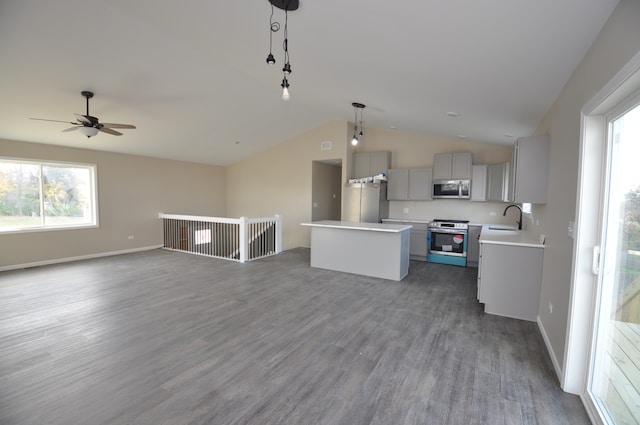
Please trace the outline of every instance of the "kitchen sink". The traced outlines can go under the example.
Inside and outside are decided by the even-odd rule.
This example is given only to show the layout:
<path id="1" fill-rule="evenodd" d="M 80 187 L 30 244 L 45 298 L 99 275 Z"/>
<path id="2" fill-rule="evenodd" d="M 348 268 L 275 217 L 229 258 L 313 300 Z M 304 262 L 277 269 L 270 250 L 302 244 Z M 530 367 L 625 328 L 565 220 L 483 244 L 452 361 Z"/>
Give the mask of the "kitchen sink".
<path id="1" fill-rule="evenodd" d="M 516 231 L 516 229 L 510 226 L 498 225 L 490 225 L 489 228 L 489 230 L 508 231 Z"/>

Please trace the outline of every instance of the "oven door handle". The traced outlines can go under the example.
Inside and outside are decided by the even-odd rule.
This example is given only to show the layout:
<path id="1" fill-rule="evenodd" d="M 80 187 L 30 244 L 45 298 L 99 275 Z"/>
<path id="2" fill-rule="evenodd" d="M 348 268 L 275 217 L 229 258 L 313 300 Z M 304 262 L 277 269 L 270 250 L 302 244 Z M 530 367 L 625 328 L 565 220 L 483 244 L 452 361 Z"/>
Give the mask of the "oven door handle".
<path id="1" fill-rule="evenodd" d="M 435 228 L 429 228 L 428 230 L 432 233 L 439 233 L 458 234 L 462 234 L 467 235 L 468 231 L 465 229 L 461 229 Z"/>

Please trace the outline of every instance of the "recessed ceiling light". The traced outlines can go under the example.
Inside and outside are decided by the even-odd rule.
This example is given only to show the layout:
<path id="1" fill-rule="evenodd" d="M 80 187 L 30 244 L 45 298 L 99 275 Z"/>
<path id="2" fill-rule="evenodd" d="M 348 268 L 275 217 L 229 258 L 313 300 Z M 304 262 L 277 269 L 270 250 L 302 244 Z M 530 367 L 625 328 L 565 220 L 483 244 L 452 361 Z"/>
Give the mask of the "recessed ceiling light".
<path id="1" fill-rule="evenodd" d="M 510 133 L 506 133 L 505 132 L 504 137 L 511 138 L 515 137 L 514 136 L 514 135 Z"/>
<path id="2" fill-rule="evenodd" d="M 465 135 L 457 135 L 457 137 L 462 139 L 466 139 L 468 137 Z"/>
<path id="3" fill-rule="evenodd" d="M 457 112 L 449 111 L 451 112 L 447 112 L 446 115 L 448 115 L 450 117 L 458 117 L 460 114 Z"/>
<path id="4" fill-rule="evenodd" d="M 391 124 L 390 129 L 395 130 L 399 129 L 398 128 L 397 126 L 393 125 L 392 126 Z"/>

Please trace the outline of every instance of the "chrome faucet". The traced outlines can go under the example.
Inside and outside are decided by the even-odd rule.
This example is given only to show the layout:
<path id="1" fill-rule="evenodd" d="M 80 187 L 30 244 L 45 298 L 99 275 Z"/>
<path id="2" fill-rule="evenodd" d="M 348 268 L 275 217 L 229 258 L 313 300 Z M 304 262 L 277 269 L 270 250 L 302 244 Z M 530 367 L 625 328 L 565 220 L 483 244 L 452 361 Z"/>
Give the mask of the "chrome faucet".
<path id="1" fill-rule="evenodd" d="M 514 207 L 518 208 L 519 212 L 519 221 L 517 221 L 519 231 L 520 230 L 522 230 L 522 210 L 520 206 L 515 204 L 511 204 L 506 207 L 503 213 L 503 216 L 506 216 L 507 210 L 512 207 Z"/>

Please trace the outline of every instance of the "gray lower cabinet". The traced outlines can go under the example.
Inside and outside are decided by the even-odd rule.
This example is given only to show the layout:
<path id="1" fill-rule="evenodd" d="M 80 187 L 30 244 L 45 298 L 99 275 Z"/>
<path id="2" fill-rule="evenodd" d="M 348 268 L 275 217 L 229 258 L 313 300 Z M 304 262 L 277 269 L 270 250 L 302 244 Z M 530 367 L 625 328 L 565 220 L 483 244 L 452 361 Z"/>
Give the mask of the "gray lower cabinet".
<path id="1" fill-rule="evenodd" d="M 404 221 L 383 219 L 383 223 L 389 223 L 409 225 L 413 226 L 410 231 L 409 254 L 410 259 L 422 261 L 426 261 L 427 253 L 427 242 L 428 224 L 424 222 L 413 222 L 409 220 Z"/>
<path id="2" fill-rule="evenodd" d="M 479 261 L 480 247 L 479 240 L 482 226 L 476 225 L 470 225 L 468 231 L 467 263 L 467 267 L 478 267 Z"/>
<path id="3" fill-rule="evenodd" d="M 426 261 L 427 253 L 427 224 L 423 223 L 406 223 L 413 225 L 413 227 L 410 232 L 410 247 L 409 249 L 410 259 L 417 260 Z"/>
<path id="4" fill-rule="evenodd" d="M 536 321 L 538 315 L 542 272 L 543 248 L 516 245 L 481 243 L 480 250 L 478 276 L 478 300 L 485 305 L 485 312 L 508 317 L 531 321 Z"/>

